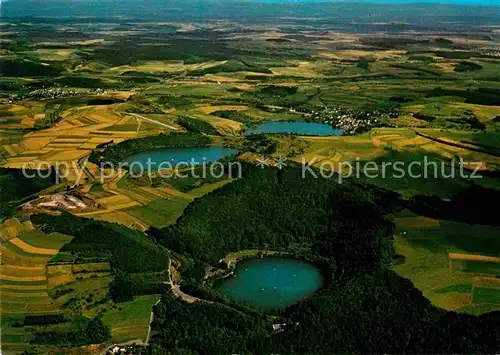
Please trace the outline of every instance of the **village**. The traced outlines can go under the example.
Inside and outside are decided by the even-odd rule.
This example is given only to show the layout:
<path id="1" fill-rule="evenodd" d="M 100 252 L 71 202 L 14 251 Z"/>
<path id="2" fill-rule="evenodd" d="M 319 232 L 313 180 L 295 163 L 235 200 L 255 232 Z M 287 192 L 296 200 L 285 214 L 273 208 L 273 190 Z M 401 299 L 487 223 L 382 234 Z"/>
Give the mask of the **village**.
<path id="1" fill-rule="evenodd" d="M 357 110 L 344 109 L 340 107 L 335 107 L 331 108 L 325 107 L 326 108 L 320 111 L 312 111 L 309 113 L 303 113 L 303 118 L 308 121 L 329 124 L 344 130 L 344 135 L 352 135 L 361 133 L 369 130 L 374 127 L 381 126 L 382 124 L 379 118 L 391 118 L 399 116 L 396 112 L 385 113 L 377 110 L 370 112 L 365 112 Z"/>

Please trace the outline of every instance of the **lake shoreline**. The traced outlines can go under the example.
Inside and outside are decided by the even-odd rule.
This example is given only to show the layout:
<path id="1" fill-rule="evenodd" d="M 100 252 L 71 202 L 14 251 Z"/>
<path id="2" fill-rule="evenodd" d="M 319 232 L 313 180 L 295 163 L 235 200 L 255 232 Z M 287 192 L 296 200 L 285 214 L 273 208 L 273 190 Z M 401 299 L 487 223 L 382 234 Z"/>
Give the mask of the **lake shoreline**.
<path id="1" fill-rule="evenodd" d="M 249 249 L 227 254 L 224 258 L 220 259 L 218 267 L 208 267 L 205 271 L 203 282 L 206 286 L 218 293 L 235 301 L 240 302 L 240 301 L 221 291 L 220 286 L 225 282 L 238 276 L 237 271 L 241 264 L 247 262 L 252 262 L 252 260 L 273 259 L 283 259 L 288 262 L 292 261 L 301 264 L 305 264 L 317 270 L 320 276 L 321 281 L 319 286 L 311 293 L 307 293 L 296 302 L 288 304 L 281 308 L 287 308 L 292 306 L 299 302 L 304 298 L 309 297 L 326 288 L 330 285 L 334 271 L 326 260 L 318 256 L 312 256 L 298 255 L 288 251 L 265 250 L 257 249 Z M 253 308 L 260 309 L 260 307 L 252 304 L 247 304 Z M 273 307 L 267 310 L 273 312 Z"/>
<path id="2" fill-rule="evenodd" d="M 232 259 L 225 273 L 212 280 L 212 288 L 218 292 L 236 301 L 248 304 L 252 307 L 270 311 L 287 308 L 314 294 L 325 287 L 327 283 L 322 267 L 303 258 L 293 256 L 289 253 L 274 253 L 270 255 L 261 254 L 240 258 L 238 264 Z"/>
<path id="3" fill-rule="evenodd" d="M 264 121 L 253 127 L 249 127 L 242 132 L 243 137 L 260 134 L 286 134 L 302 136 L 322 136 L 326 137 L 333 136 L 340 136 L 344 134 L 344 130 L 327 123 L 304 121 L 295 121 L 285 120 L 281 121 Z"/>

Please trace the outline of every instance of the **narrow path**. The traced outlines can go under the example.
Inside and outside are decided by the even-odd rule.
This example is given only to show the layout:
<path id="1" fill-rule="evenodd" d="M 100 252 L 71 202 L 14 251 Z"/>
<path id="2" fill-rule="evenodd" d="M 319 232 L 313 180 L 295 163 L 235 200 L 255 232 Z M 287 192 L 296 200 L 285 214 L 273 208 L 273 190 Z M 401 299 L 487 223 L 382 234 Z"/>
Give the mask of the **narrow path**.
<path id="1" fill-rule="evenodd" d="M 87 165 L 90 154 L 83 157 L 78 160 L 78 164 L 86 176 L 88 177 L 90 183 L 91 182 L 97 179 L 96 178 L 93 175 L 88 169 L 86 165 Z"/>
<path id="2" fill-rule="evenodd" d="M 173 259 L 169 258 L 168 269 L 168 273 L 169 281 L 163 283 L 170 285 L 171 290 L 175 297 L 180 298 L 185 301 L 190 303 L 201 300 L 197 298 L 189 295 L 181 291 L 179 285 L 175 285 L 171 277 L 171 270 L 172 260 Z M 151 312 L 148 330 L 145 342 L 144 343 L 145 346 L 149 345 L 151 334 L 152 323 L 154 319 L 154 308 L 161 300 L 161 296 L 153 306 L 153 308 Z"/>
<path id="3" fill-rule="evenodd" d="M 170 285 L 171 290 L 175 297 L 179 298 L 187 302 L 192 303 L 198 301 L 202 301 L 202 300 L 196 297 L 189 295 L 185 293 L 180 289 L 180 285 L 175 285 L 171 277 L 171 270 L 170 272 L 171 266 L 171 259 L 169 259 L 168 271 L 169 281 L 168 281 L 164 283 Z"/>
<path id="4" fill-rule="evenodd" d="M 145 117 L 135 113 L 127 113 L 125 114 L 130 115 L 142 120 L 145 120 L 150 122 L 155 123 L 161 126 L 174 130 L 178 130 L 179 129 L 175 127 L 158 121 L 147 117 Z"/>

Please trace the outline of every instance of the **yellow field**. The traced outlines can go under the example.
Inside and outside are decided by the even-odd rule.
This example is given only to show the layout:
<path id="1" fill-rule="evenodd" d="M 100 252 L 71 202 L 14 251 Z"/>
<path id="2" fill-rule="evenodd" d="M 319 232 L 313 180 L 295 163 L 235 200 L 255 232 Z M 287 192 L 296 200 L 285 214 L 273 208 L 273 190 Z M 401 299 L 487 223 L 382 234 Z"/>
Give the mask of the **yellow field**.
<path id="1" fill-rule="evenodd" d="M 10 250 L 5 244 L 0 245 L 0 254 L 2 258 L 2 263 L 9 265 L 20 265 L 27 266 L 44 265 L 49 260 L 49 256 L 45 257 L 43 256 L 37 257 L 39 256 L 26 256 L 20 255 L 15 252 Z"/>
<path id="2" fill-rule="evenodd" d="M 457 103 L 450 105 L 450 107 L 467 109 L 472 111 L 478 119 L 488 120 L 500 115 L 500 106 L 489 106 L 472 104 L 464 103 Z"/>
<path id="3" fill-rule="evenodd" d="M 97 200 L 98 203 L 103 206 L 109 210 L 116 210 L 123 209 L 136 206 L 140 204 L 129 197 L 124 195 L 116 195 L 114 196 L 108 197 Z"/>
<path id="4" fill-rule="evenodd" d="M 239 107 L 242 111 L 244 106 L 222 106 L 214 107 L 204 106 L 206 107 L 199 108 L 192 110 L 188 111 L 189 115 L 194 118 L 205 121 L 209 123 L 220 133 L 224 135 L 234 135 L 241 131 L 243 124 L 239 122 L 228 119 L 218 117 L 207 114 L 206 111 L 208 110 L 215 109 L 212 112 L 218 111 L 220 107 Z"/>
<path id="5" fill-rule="evenodd" d="M 224 64 L 228 61 L 210 61 L 202 63 L 190 64 L 184 64 L 183 61 L 149 61 L 141 64 L 132 66 L 126 65 L 116 67 L 109 69 L 112 71 L 122 71 L 122 72 L 134 70 L 136 71 L 155 72 L 177 72 L 190 71 L 208 68 Z"/>
<path id="6" fill-rule="evenodd" d="M 49 265 L 46 267 L 48 276 L 52 276 L 60 274 L 71 274 L 72 272 L 72 264 L 61 264 L 59 265 Z"/>
<path id="7" fill-rule="evenodd" d="M 22 231 L 27 230 L 28 230 L 29 226 L 28 225 L 24 226 L 18 219 L 13 218 L 5 221 L 0 226 L 0 237 L 2 240 L 6 240 L 17 237 Z"/>
<path id="8" fill-rule="evenodd" d="M 244 111 L 249 109 L 249 107 L 247 106 L 239 105 L 241 106 L 232 105 L 234 106 L 228 105 L 223 105 L 221 106 L 205 106 L 198 109 L 202 111 L 202 112 L 206 114 L 210 114 L 217 111 Z"/>
<path id="9" fill-rule="evenodd" d="M 0 248 L 2 264 L 0 266 L 0 291 L 2 314 L 44 313 L 56 311 L 57 307 L 53 303 L 46 290 L 57 283 L 48 280 L 47 264 L 50 258 L 57 253 L 59 249 L 48 249 L 34 246 L 21 239 L 23 232 L 33 231 L 33 225 L 29 222 L 21 223 L 17 218 L 11 218 L 0 225 L 0 234 L 3 242 Z M 50 241 L 51 246 L 59 243 L 60 248 L 70 239 L 59 235 L 59 239 L 55 239 L 55 235 L 50 235 L 41 233 L 36 235 L 37 240 L 42 240 L 46 236 Z"/>
<path id="10" fill-rule="evenodd" d="M 25 252 L 33 254 L 46 255 L 56 255 L 58 251 L 58 250 L 53 249 L 49 249 L 34 247 L 26 243 L 20 239 L 18 238 L 14 238 L 10 240 L 9 241 L 9 242 L 23 250 Z"/>
<path id="11" fill-rule="evenodd" d="M 12 276 L 1 274 L 0 277 L 1 280 L 10 281 L 30 282 L 31 281 L 42 281 L 46 280 L 46 279 L 45 275 L 41 276 Z"/>
<path id="12" fill-rule="evenodd" d="M 402 138 L 404 139 L 393 140 L 391 141 L 392 145 L 397 147 L 398 148 L 404 148 L 409 146 L 413 147 L 417 147 L 423 144 L 425 144 L 429 142 L 429 140 L 423 137 L 418 137 L 407 139 Z"/>
<path id="13" fill-rule="evenodd" d="M 104 39 L 95 39 L 91 40 L 86 40 L 69 42 L 69 45 L 91 45 L 95 44 L 104 43 Z"/>
<path id="14" fill-rule="evenodd" d="M 26 294 L 22 293 L 11 292 L 7 291 L 2 291 L 2 297 L 12 297 L 25 298 L 26 296 Z M 30 292 L 29 295 L 29 297 L 39 297 L 43 298 L 47 296 L 47 293 L 45 292 Z"/>
<path id="15" fill-rule="evenodd" d="M 16 275 L 20 273 L 27 274 L 33 274 L 30 276 L 35 276 L 44 274 L 46 269 L 42 266 L 32 266 L 10 265 L 1 265 L 2 269 L 2 273 L 12 275 Z"/>
<path id="16" fill-rule="evenodd" d="M 63 274 L 61 275 L 53 276 L 49 276 L 47 280 L 47 285 L 48 287 L 52 288 L 66 284 L 71 282 L 75 280 L 73 274 Z"/>
<path id="17" fill-rule="evenodd" d="M 19 155 L 25 152 L 26 150 L 19 144 L 13 144 L 9 145 L 4 145 L 2 146 L 5 151 L 11 156 L 14 156 Z"/>
<path id="18" fill-rule="evenodd" d="M 440 224 L 439 220 L 434 219 L 421 216 L 414 217 L 400 217 L 395 219 L 395 222 L 398 228 L 408 229 L 417 228 L 439 228 Z"/>
<path id="19" fill-rule="evenodd" d="M 295 62 L 296 66 L 284 67 L 280 67 L 270 68 L 274 75 L 290 76 L 294 76 L 308 78 L 319 78 L 324 77 L 324 74 L 321 74 L 323 68 L 328 66 L 331 68 L 332 65 L 331 62 L 325 61 L 308 62 L 306 61 L 299 61 Z"/>
<path id="20" fill-rule="evenodd" d="M 41 49 L 40 48 L 35 51 L 34 50 L 34 54 L 38 56 L 40 60 L 51 61 L 60 61 L 68 59 L 74 52 L 74 50 L 65 49 L 63 50 Z"/>
<path id="21" fill-rule="evenodd" d="M 131 119 L 119 112 L 120 104 L 104 106 L 85 106 L 68 109 L 61 114 L 62 120 L 55 126 L 44 130 L 31 132 L 21 138 L 19 142 L 2 146 L 7 156 L 3 157 L 5 161 L 4 166 L 10 168 L 24 168 L 28 162 L 30 167 L 35 167 L 41 163 L 53 164 L 60 162 L 76 163 L 80 159 L 86 156 L 98 145 L 112 140 L 117 144 L 125 139 L 164 132 L 167 128 L 159 125 L 153 129 L 149 128 L 139 132 L 135 130 L 127 131 L 105 131 L 110 127 L 120 124 Z M 76 179 L 81 173 L 79 169 L 75 171 L 69 171 L 67 181 L 74 183 L 82 183 Z M 27 107 L 19 105 L 9 108 L 21 114 L 31 112 Z M 125 97 L 131 96 L 131 92 L 116 92 L 116 96 Z"/>
<path id="22" fill-rule="evenodd" d="M 466 260 L 479 261 L 483 261 L 495 263 L 500 263 L 500 257 L 496 257 L 480 255 L 473 254 L 455 253 L 449 253 L 448 256 L 450 259 L 457 260 Z"/>
<path id="23" fill-rule="evenodd" d="M 46 290 L 46 286 L 44 285 L 20 285 L 12 284 L 4 285 L 6 284 L 1 284 L 0 287 L 0 289 L 17 290 L 30 291 L 32 290 L 37 291 Z"/>

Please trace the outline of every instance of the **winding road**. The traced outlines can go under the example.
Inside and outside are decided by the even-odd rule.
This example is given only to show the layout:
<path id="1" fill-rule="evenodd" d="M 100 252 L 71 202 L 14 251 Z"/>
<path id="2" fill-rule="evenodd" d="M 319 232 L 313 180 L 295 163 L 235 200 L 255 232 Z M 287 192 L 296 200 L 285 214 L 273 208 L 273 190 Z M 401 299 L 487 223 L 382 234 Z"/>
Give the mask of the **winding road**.
<path id="1" fill-rule="evenodd" d="M 171 290 L 175 297 L 179 298 L 189 303 L 192 303 L 198 301 L 202 301 L 202 300 L 196 297 L 189 295 L 185 293 L 180 289 L 180 285 L 176 285 L 173 281 L 171 277 L 171 259 L 169 259 L 168 272 L 169 277 L 169 281 L 163 283 L 170 285 Z"/>
<path id="2" fill-rule="evenodd" d="M 186 302 L 191 303 L 199 301 L 210 302 L 210 301 L 203 300 L 185 293 L 180 289 L 180 285 L 176 285 L 172 280 L 171 273 L 172 260 L 173 259 L 169 258 L 168 269 L 168 276 L 169 280 L 163 283 L 169 285 L 171 290 L 175 297 L 182 299 Z M 144 343 L 141 339 L 133 340 L 129 341 L 125 343 L 118 343 L 112 344 L 105 348 L 99 355 L 104 355 L 116 346 L 121 347 L 125 347 L 129 345 L 135 344 L 141 346 L 148 346 L 150 340 L 152 328 L 152 324 L 154 319 L 154 311 L 152 308 L 151 312 L 147 335 Z M 153 306 L 153 309 L 161 300 L 161 296 Z"/>

